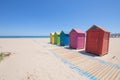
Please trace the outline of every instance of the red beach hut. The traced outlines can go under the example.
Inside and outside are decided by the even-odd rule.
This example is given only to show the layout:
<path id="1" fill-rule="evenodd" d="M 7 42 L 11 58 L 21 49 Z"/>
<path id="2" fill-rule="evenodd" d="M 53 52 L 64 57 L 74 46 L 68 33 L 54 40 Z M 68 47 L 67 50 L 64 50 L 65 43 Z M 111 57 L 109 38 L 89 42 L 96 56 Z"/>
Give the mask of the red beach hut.
<path id="1" fill-rule="evenodd" d="M 72 29 L 70 33 L 70 48 L 81 49 L 85 48 L 84 47 L 85 39 L 85 34 L 82 30 L 78 29 Z"/>
<path id="2" fill-rule="evenodd" d="M 98 55 L 103 55 L 107 53 L 108 53 L 109 42 L 110 32 L 109 32 L 106 30 L 102 28 L 95 25 L 94 25 L 89 29 L 87 30 L 86 35 L 87 33 L 86 40 L 86 52 L 94 53 Z"/>

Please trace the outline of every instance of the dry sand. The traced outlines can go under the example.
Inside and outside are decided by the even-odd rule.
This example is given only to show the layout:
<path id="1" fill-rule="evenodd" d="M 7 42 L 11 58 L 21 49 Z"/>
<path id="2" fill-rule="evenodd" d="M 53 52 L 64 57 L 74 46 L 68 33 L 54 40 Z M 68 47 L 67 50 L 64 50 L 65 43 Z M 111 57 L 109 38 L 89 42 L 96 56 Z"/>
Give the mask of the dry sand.
<path id="1" fill-rule="evenodd" d="M 51 53 L 48 49 L 52 47 L 53 48 L 57 47 L 55 46 L 51 46 L 53 45 L 49 44 L 49 38 L 33 39 L 23 39 L 25 38 L 16 39 L 14 38 L 10 39 L 6 38 L 8 39 L 0 39 L 0 46 L 2 50 L 2 52 L 10 52 L 13 54 L 11 55 L 0 62 L 0 80 L 86 80 L 88 79 L 84 76 L 73 70 L 66 65 L 58 59 L 53 55 Z"/>
<path id="2" fill-rule="evenodd" d="M 108 54 L 100 57 L 96 57 L 96 58 L 104 60 L 110 62 L 114 64 L 120 65 L 120 38 L 110 38 L 109 49 L 109 50 Z"/>
<path id="3" fill-rule="evenodd" d="M 65 64 L 59 59 L 52 54 L 50 50 L 55 50 L 53 49 L 59 50 L 60 48 L 61 50 L 61 51 L 58 52 L 61 52 L 62 54 L 62 49 L 63 47 L 58 46 L 49 44 L 49 38 L 33 39 L 26 39 L 22 38 L 18 39 L 13 38 L 11 39 L 0 39 L 0 46 L 2 50 L 2 52 L 10 52 L 13 54 L 11 55 L 0 62 L 0 80 L 89 80 L 85 76 L 80 74 L 76 71 L 70 68 L 69 67 L 69 66 Z M 116 64 L 120 66 L 120 48 L 119 50 L 120 42 L 120 38 L 111 38 L 110 41 L 109 49 L 109 53 L 106 55 L 100 57 L 96 56 L 93 58 L 95 58 Z M 72 50 L 76 53 L 80 50 Z M 88 55 L 86 56 L 91 56 L 89 55 Z"/>

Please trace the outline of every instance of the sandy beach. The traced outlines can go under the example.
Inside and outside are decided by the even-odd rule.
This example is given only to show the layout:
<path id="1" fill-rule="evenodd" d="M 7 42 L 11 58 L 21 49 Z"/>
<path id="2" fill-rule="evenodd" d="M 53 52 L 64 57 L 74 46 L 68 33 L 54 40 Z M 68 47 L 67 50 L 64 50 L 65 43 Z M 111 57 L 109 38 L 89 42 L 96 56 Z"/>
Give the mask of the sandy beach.
<path id="1" fill-rule="evenodd" d="M 10 52 L 13 54 L 10 56 L 5 58 L 4 60 L 0 62 L 0 80 L 69 80 L 86 80 L 88 79 L 71 69 L 54 56 L 49 53 L 51 52 L 47 50 L 44 46 L 48 45 L 50 48 L 49 39 L 16 39 L 12 38 L 14 39 L 0 39 L 0 47 L 2 47 L 2 52 Z"/>
<path id="2" fill-rule="evenodd" d="M 92 71 L 89 70 L 91 64 L 95 65 L 99 64 L 103 66 L 107 66 L 106 65 L 102 63 L 97 63 L 100 61 L 104 61 L 107 63 L 109 63 L 120 66 L 120 62 L 119 64 L 120 58 L 120 48 L 119 50 L 120 42 L 120 38 L 112 38 L 110 39 L 109 52 L 108 54 L 100 57 L 89 54 L 82 52 L 85 50 L 74 50 L 66 49 L 63 47 L 58 46 L 50 44 L 49 42 L 49 38 L 27 38 L 29 39 L 21 38 L 1 38 L 0 41 L 0 45 L 2 52 L 9 52 L 13 53 L 11 55 L 0 62 L 0 80 L 69 80 L 90 80 L 94 79 L 90 77 L 81 71 L 75 70 L 77 68 L 69 68 L 72 67 L 68 65 L 71 65 L 66 63 L 70 62 L 76 65 L 82 69 L 83 70 L 85 70 L 91 74 L 93 74 L 93 78 L 95 75 L 95 79 L 96 77 L 98 78 L 93 80 L 98 80 L 96 79 L 104 80 L 120 80 L 120 68 L 119 70 L 115 68 L 108 64 L 108 68 L 106 68 L 106 70 L 110 70 L 110 68 L 112 73 L 113 71 L 115 75 L 110 75 L 112 76 L 107 78 L 107 76 L 104 78 L 103 78 L 97 74 L 97 70 L 96 73 L 94 72 L 97 68 Z M 62 57 L 67 60 L 69 62 L 61 61 L 60 57 Z M 60 56 L 59 58 L 54 55 Z M 95 59 L 93 62 L 91 59 Z M 90 58 L 86 58 L 86 57 L 90 57 Z M 75 56 L 75 58 L 72 57 Z M 79 62 L 80 60 L 81 62 L 81 63 Z M 73 56 L 68 56 L 71 55 Z M 88 60 L 88 64 L 87 62 Z"/>

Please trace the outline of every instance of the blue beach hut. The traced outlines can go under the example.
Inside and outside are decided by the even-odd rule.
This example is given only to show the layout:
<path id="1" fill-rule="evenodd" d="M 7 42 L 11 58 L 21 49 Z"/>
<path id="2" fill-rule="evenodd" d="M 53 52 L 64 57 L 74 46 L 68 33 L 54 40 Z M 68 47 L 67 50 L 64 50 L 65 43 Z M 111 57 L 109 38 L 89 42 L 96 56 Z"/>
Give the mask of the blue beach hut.
<path id="1" fill-rule="evenodd" d="M 69 33 L 67 32 L 61 31 L 60 36 L 60 46 L 65 46 L 69 45 Z"/>

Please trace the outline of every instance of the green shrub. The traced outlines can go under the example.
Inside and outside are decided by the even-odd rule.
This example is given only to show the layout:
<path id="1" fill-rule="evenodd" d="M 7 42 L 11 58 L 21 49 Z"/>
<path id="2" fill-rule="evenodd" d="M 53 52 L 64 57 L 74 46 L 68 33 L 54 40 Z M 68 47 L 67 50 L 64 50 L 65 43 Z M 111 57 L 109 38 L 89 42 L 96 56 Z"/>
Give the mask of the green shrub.
<path id="1" fill-rule="evenodd" d="M 3 60 L 4 56 L 3 53 L 0 53 L 0 61 Z"/>

